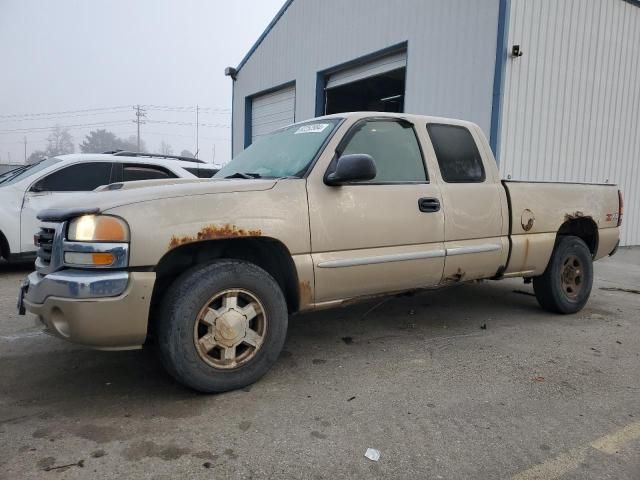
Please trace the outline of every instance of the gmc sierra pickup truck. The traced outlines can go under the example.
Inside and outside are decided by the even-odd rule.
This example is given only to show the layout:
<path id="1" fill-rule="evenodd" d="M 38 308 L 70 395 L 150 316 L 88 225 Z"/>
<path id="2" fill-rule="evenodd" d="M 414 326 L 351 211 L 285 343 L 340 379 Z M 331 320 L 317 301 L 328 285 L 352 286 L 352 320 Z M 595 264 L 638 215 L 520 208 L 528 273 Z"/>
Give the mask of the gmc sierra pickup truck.
<path id="1" fill-rule="evenodd" d="M 108 185 L 87 196 L 84 203 L 73 201 L 39 213 L 43 225 L 36 237 L 38 252 L 35 269 L 20 290 L 19 309 L 35 313 L 51 334 L 95 348 L 116 350 L 138 348 L 154 337 L 165 368 L 180 382 L 199 391 L 216 392 L 243 387 L 259 379 L 276 360 L 284 344 L 289 314 L 336 306 L 362 298 L 483 279 L 522 277 L 532 281 L 537 300 L 544 309 L 561 314 L 577 313 L 589 299 L 593 278 L 593 261 L 616 252 L 622 215 L 622 198 L 616 186 L 501 181 L 491 150 L 480 128 L 470 122 L 414 115 L 364 112 L 321 117 L 285 127 L 261 138 L 224 167 L 212 180 L 186 179 L 155 180 Z"/>

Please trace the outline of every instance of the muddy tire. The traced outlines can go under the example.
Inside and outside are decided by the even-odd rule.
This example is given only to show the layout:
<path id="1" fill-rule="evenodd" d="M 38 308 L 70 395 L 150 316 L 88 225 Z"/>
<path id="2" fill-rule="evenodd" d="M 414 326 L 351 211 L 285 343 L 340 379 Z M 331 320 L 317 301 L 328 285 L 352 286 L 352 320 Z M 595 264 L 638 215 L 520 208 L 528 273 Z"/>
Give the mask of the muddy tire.
<path id="1" fill-rule="evenodd" d="M 533 279 L 534 292 L 541 307 L 554 313 L 567 314 L 575 313 L 581 310 L 589 299 L 593 282 L 593 265 L 591 253 L 583 240 L 574 236 L 562 236 L 557 242 L 546 270 L 542 275 Z"/>
<path id="2" fill-rule="evenodd" d="M 209 393 L 226 391 L 241 388 L 253 383 L 265 374 L 276 361 L 284 344 L 288 321 L 287 307 L 283 294 L 276 281 L 265 271 L 251 263 L 234 260 L 220 260 L 213 263 L 195 267 L 182 274 L 168 290 L 162 303 L 158 327 L 158 347 L 162 363 L 168 372 L 179 382 L 198 391 Z"/>

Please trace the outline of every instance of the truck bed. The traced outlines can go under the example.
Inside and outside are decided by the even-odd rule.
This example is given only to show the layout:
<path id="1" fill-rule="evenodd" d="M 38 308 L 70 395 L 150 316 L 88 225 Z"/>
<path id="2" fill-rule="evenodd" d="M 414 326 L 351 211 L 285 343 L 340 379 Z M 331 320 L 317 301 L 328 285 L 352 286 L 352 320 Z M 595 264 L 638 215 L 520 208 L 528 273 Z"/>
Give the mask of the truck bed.
<path id="1" fill-rule="evenodd" d="M 542 273 L 541 266 L 546 266 L 558 233 L 563 226 L 571 224 L 575 228 L 594 228 L 597 233 L 592 250 L 595 259 L 608 255 L 615 247 L 618 240 L 619 199 L 617 186 L 612 184 L 586 184 L 559 182 L 527 182 L 506 180 L 502 182 L 505 188 L 509 204 L 509 230 L 511 241 L 511 250 L 505 275 L 537 275 Z"/>

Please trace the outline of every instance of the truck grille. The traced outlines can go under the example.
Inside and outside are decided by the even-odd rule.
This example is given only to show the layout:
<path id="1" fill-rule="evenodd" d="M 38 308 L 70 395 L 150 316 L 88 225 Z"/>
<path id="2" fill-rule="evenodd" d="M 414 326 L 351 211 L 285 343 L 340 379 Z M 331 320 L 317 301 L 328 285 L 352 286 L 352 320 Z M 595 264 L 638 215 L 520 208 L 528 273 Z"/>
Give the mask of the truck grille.
<path id="1" fill-rule="evenodd" d="M 49 265 L 51 260 L 53 245 L 53 241 L 55 233 L 55 229 L 42 227 L 35 237 L 36 245 L 39 247 L 37 251 L 37 255 L 43 265 Z"/>

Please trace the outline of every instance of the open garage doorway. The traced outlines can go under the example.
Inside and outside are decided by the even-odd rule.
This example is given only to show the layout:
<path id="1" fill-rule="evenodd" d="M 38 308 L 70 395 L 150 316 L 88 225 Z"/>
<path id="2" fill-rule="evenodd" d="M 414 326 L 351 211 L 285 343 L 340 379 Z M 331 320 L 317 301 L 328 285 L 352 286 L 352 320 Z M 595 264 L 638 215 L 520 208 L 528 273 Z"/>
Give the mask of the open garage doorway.
<path id="1" fill-rule="evenodd" d="M 406 66 L 406 51 L 401 51 L 350 67 L 338 70 L 325 77 L 324 114 L 331 114 L 354 111 L 404 112 Z"/>

